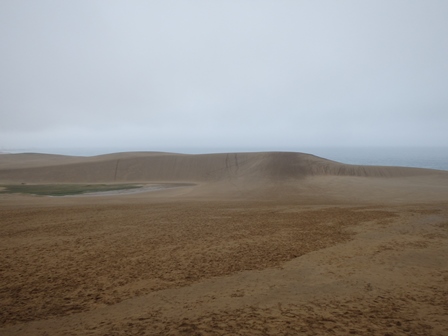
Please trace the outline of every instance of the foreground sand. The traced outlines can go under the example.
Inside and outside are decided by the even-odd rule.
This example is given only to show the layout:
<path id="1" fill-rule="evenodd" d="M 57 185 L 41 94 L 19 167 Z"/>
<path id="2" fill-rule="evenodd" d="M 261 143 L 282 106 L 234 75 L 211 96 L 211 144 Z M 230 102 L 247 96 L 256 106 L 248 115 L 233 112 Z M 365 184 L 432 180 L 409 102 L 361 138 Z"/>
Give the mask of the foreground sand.
<path id="1" fill-rule="evenodd" d="M 0 335 L 7 335 L 386 335 L 448 335 L 448 199 L 446 175 L 434 176 L 432 172 L 415 177 L 406 175 L 390 178 L 328 175 L 291 180 L 263 180 L 229 179 L 225 169 L 226 179 L 207 181 L 198 180 L 196 185 L 144 194 L 92 197 L 59 198 L 7 195 L 0 195 Z"/>
<path id="2" fill-rule="evenodd" d="M 130 335 L 250 334 L 257 335 L 286 334 L 371 334 L 448 335 L 448 204 L 385 206 L 305 206 L 284 203 L 186 202 L 109 205 L 69 205 L 29 207 L 1 207 L 1 335 Z"/>

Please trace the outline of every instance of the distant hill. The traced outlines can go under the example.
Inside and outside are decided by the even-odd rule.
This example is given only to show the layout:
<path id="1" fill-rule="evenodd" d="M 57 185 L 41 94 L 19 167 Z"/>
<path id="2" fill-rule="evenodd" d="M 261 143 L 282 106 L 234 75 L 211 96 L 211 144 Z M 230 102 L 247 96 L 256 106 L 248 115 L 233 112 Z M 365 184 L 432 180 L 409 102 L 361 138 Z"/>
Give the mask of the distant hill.
<path id="1" fill-rule="evenodd" d="M 347 176 L 370 177 L 399 177 L 438 174 L 443 172 L 428 169 L 393 167 L 350 165 L 332 161 L 309 154 L 288 152 L 232 153 L 228 153 L 193 155 L 150 152 L 131 152 L 110 154 L 91 157 L 78 157 L 58 155 L 28 153 L 24 154 L 4 154 L 0 160 L 0 182 L 59 183 L 94 183 L 162 181 L 181 182 L 179 181 L 198 182 L 238 179 L 277 181 L 288 179 L 300 179 L 310 176 Z"/>
<path id="2" fill-rule="evenodd" d="M 194 155 L 156 152 L 127 152 L 88 157 L 80 157 L 31 153 L 23 154 L 5 154 L 0 157 L 0 184 L 17 183 L 39 183 L 43 184 L 62 183 L 126 183 L 130 182 L 149 183 L 190 183 L 196 186 L 177 193 L 205 197 L 223 197 L 232 199 L 240 197 L 259 199 L 286 197 L 292 200 L 306 200 L 327 198 L 333 200 L 348 200 L 354 201 L 369 200 L 381 201 L 392 200 L 407 200 L 424 201 L 430 198 L 436 200 L 448 200 L 448 172 L 430 169 L 397 167 L 350 165 L 329 160 L 309 154 L 288 152 L 228 153 Z M 146 193 L 146 197 L 154 197 Z"/>

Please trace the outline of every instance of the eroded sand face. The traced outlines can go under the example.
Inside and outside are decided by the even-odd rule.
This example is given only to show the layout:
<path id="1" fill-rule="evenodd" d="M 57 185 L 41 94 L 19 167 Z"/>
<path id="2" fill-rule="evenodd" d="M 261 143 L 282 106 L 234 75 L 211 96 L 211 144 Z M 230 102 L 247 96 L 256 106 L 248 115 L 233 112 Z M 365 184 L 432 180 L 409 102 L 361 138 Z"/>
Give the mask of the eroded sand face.
<path id="1" fill-rule="evenodd" d="M 448 204 L 384 206 L 306 206 L 284 202 L 246 202 L 217 201 L 123 202 L 119 205 L 77 205 L 48 203 L 34 207 L 1 206 L 1 313 L 1 335 L 68 335 L 140 334 L 145 335 L 215 335 L 238 334 L 258 335 L 373 334 L 443 335 L 448 333 L 447 301 L 448 291 Z"/>

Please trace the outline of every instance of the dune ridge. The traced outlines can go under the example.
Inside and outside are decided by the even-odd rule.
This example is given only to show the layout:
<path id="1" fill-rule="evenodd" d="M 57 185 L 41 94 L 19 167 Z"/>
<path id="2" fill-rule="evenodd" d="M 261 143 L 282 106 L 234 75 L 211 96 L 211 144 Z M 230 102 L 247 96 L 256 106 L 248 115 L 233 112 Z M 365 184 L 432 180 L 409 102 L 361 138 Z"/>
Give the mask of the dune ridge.
<path id="1" fill-rule="evenodd" d="M 301 179 L 311 176 L 345 176 L 368 177 L 402 177 L 447 174 L 443 171 L 419 168 L 374 166 L 350 165 L 329 160 L 305 153 L 283 152 L 237 153 L 203 154 L 195 155 L 154 152 L 127 152 L 88 157 L 79 157 L 43 154 L 3 154 L 0 163 L 0 183 L 103 183 L 126 182 L 162 181 L 183 182 L 202 182 L 223 181 L 231 179 L 250 180 L 280 181 L 294 179 Z"/>

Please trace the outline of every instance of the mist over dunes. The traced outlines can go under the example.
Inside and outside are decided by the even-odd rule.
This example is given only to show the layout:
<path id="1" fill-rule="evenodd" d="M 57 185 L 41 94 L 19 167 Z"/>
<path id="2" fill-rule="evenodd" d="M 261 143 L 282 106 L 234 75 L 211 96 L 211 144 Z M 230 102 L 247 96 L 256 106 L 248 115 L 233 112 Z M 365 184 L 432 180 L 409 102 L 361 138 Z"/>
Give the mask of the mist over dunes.
<path id="1" fill-rule="evenodd" d="M 407 335 L 448 336 L 448 215 L 448 65 L 448 1 L 277 1 L 39 1 L 38 6 L 30 1 L 0 0 L 0 89 L 0 336 L 80 336 L 129 335 L 150 336 L 185 335 L 222 336 Z"/>
<path id="2" fill-rule="evenodd" d="M 202 182 L 221 181 L 230 179 L 251 180 L 280 181 L 288 179 L 301 179 L 312 176 L 345 176 L 368 177 L 402 177 L 432 175 L 445 173 L 440 171 L 416 168 L 350 165 L 328 160 L 310 154 L 287 152 L 229 153 L 192 155 L 154 152 L 132 152 L 109 154 L 91 157 L 78 157 L 44 154 L 3 154 L 0 161 L 0 182 L 9 182 L 52 183 L 135 182 L 162 181 L 169 182 Z"/>
<path id="3" fill-rule="evenodd" d="M 283 152 L 225 153 L 195 155 L 158 152 L 126 152 L 87 157 L 80 157 L 31 153 L 19 154 L 3 154 L 0 159 L 0 183 L 6 184 L 31 183 L 41 184 L 64 183 L 188 183 L 190 187 L 172 191 L 168 196 L 229 198 L 258 199 L 271 199 L 275 198 L 300 199 L 309 202 L 326 199 L 330 201 L 383 201 L 392 200 L 423 201 L 428 199 L 443 200 L 448 199 L 448 172 L 428 169 L 400 167 L 352 165 L 340 163 L 305 153 Z M 165 197 L 168 195 L 157 193 L 146 193 L 138 197 Z"/>

